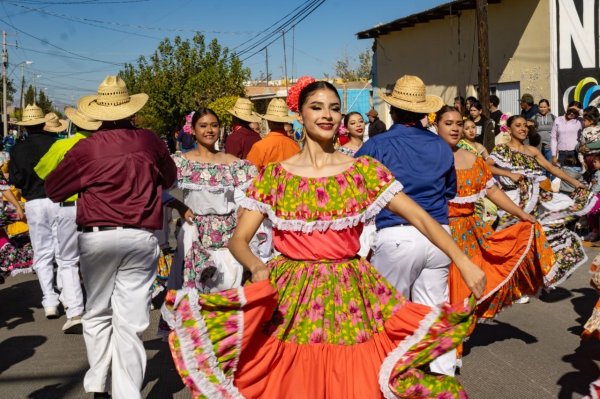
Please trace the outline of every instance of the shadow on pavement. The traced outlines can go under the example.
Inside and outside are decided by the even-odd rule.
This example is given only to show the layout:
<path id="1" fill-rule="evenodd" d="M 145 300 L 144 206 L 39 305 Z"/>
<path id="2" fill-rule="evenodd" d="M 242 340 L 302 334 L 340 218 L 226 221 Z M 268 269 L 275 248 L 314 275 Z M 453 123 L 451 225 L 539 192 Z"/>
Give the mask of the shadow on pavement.
<path id="1" fill-rule="evenodd" d="M 542 291 L 539 296 L 539 298 L 542 302 L 549 303 L 555 303 L 564 300 L 573 296 L 572 292 L 562 287 L 558 287 L 553 289 L 548 292 Z"/>
<path id="2" fill-rule="evenodd" d="M 82 383 L 85 373 L 85 369 L 75 374 L 69 375 L 67 381 L 60 383 L 47 385 L 31 393 L 26 397 L 29 399 L 59 399 L 67 397 L 68 393 L 78 388 Z"/>
<path id="3" fill-rule="evenodd" d="M 477 325 L 469 340 L 465 342 L 463 355 L 468 355 L 471 348 L 479 346 L 486 346 L 496 342 L 512 339 L 520 340 L 528 344 L 538 342 L 538 338 L 510 324 L 496 320 L 491 323 L 481 323 Z"/>
<path id="4" fill-rule="evenodd" d="M 37 279 L 18 283 L 18 284 L 0 287 L 0 302 L 6 306 L 0 306 L 0 329 L 13 329 L 22 324 L 34 321 L 33 313 L 35 308 L 41 308 L 41 292 Z"/>
<path id="5" fill-rule="evenodd" d="M 558 399 L 572 399 L 574 394 L 583 395 L 589 394 L 589 384 L 600 376 L 600 371 L 595 361 L 600 360 L 600 342 L 593 340 L 588 341 L 582 341 L 579 347 L 571 354 L 564 356 L 562 360 L 571 364 L 575 371 L 564 374 L 556 383 L 561 387 L 559 392 Z"/>
<path id="6" fill-rule="evenodd" d="M 32 336 L 25 336 L 11 337 L 6 339 L 0 343 L 0 375 L 14 365 L 34 356 L 36 347 L 40 346 L 46 342 L 48 338 L 41 336 L 36 335 Z"/>
<path id="7" fill-rule="evenodd" d="M 167 342 L 164 342 L 159 338 L 153 340 L 144 342 L 145 350 L 156 350 L 158 351 L 152 358 L 148 359 L 144 383 L 144 387 L 152 381 L 156 380 L 146 398 L 149 399 L 155 399 L 172 398 L 174 394 L 185 388 L 172 360 L 171 353 Z"/>
<path id="8" fill-rule="evenodd" d="M 598 295 L 595 289 L 589 288 L 580 288 L 571 290 L 576 293 L 580 293 L 581 295 L 573 298 L 571 301 L 573 308 L 579 317 L 576 320 L 576 325 L 567 329 L 572 333 L 578 336 L 580 336 L 583 331 L 583 326 L 592 314 L 595 304 L 598 299 Z"/>

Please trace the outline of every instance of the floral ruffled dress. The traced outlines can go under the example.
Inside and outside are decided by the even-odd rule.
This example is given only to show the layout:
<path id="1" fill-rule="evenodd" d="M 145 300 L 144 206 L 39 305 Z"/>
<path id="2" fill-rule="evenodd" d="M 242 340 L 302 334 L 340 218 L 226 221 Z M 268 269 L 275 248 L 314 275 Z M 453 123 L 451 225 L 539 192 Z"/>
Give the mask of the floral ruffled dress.
<path id="1" fill-rule="evenodd" d="M 5 277 L 22 273 L 27 273 L 32 272 L 33 250 L 27 236 L 24 240 L 17 238 L 9 238 L 5 229 L 5 227 L 17 221 L 16 214 L 16 209 L 8 201 L 0 200 L 0 283 L 4 282 Z M 0 193 L 11 189 L 5 179 L 0 177 Z"/>
<path id="2" fill-rule="evenodd" d="M 473 321 L 470 313 L 473 302 L 452 307 L 447 303 L 435 308 L 407 301 L 364 259 L 356 256 L 363 224 L 374 217 L 403 187 L 385 167 L 370 157 L 359 157 L 349 169 L 332 177 L 308 178 L 289 173 L 279 164 L 268 164 L 255 180 L 241 206 L 261 212 L 273 223 L 273 243 L 281 255 L 268 262 L 271 279 L 214 294 L 203 294 L 189 287 L 169 292 L 166 299 L 174 331 L 168 338 L 178 371 L 195 398 L 345 398 L 461 398 L 467 395 L 452 377 L 428 375 L 422 366 L 459 344 Z"/>
<path id="3" fill-rule="evenodd" d="M 546 287 L 553 288 L 565 281 L 577 268 L 586 262 L 587 258 L 580 237 L 566 228 L 566 224 L 579 216 L 587 214 L 596 203 L 596 197 L 586 188 L 576 190 L 570 195 L 552 192 L 549 181 L 544 174 L 544 170 L 533 156 L 511 150 L 508 145 L 500 145 L 495 147 L 490 156 L 494 161 L 497 167 L 503 168 L 526 177 L 517 184 L 508 178 L 500 176 L 498 180 L 508 196 L 526 212 L 534 215 L 542 226 L 554 253 L 555 262 L 552 268 L 544 277 Z M 518 219 L 509 214 L 500 211 L 499 230 L 518 222 Z"/>
<path id="4" fill-rule="evenodd" d="M 184 203 L 191 209 L 195 216 L 193 225 L 183 223 L 178 239 L 178 259 L 183 258 L 183 285 L 204 292 L 219 291 L 241 285 L 243 270 L 227 249 L 227 244 L 233 233 L 236 223 L 239 201 L 244 197 L 243 193 L 248 187 L 257 173 L 256 169 L 249 161 L 239 160 L 229 164 L 221 164 L 203 163 L 187 159 L 182 155 L 175 155 L 173 159 L 177 167 L 177 185 L 183 192 Z"/>
<path id="5" fill-rule="evenodd" d="M 463 252 L 486 273 L 487 283 L 483 296 L 478 300 L 475 314 L 482 319 L 491 319 L 505 307 L 509 306 L 523 295 L 534 295 L 543 285 L 544 277 L 553 268 L 554 256 L 542 228 L 538 223 L 518 222 L 500 231 L 496 232 L 474 212 L 474 204 L 486 195 L 486 190 L 496 184 L 490 169 L 483 159 L 478 157 L 470 169 L 457 169 L 457 196 L 449 202 L 449 226 L 454 239 Z M 449 274 L 450 303 L 462 302 L 471 294 L 455 264 L 451 264 Z"/>

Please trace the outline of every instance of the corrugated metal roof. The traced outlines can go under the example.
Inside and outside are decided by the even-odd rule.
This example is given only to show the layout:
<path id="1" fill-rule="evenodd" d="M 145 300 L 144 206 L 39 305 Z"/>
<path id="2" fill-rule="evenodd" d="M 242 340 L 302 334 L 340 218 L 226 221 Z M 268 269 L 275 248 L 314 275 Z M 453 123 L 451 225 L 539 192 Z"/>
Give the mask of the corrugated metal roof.
<path id="1" fill-rule="evenodd" d="M 375 38 L 395 31 L 399 31 L 405 28 L 412 27 L 419 23 L 425 23 L 437 19 L 442 19 L 447 16 L 451 15 L 455 15 L 464 10 L 472 10 L 476 8 L 476 0 L 456 0 L 438 6 L 425 11 L 407 16 L 388 23 L 382 24 L 368 30 L 362 31 L 356 34 L 359 39 L 366 39 Z M 488 0 L 488 4 L 493 4 L 500 3 L 502 0 Z"/>

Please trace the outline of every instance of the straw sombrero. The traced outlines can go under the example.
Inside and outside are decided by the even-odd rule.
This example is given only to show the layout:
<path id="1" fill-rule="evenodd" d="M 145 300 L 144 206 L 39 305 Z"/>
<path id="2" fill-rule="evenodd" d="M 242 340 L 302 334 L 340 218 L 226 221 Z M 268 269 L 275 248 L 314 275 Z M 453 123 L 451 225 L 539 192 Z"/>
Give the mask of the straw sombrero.
<path id="1" fill-rule="evenodd" d="M 297 117 L 296 114 L 288 115 L 288 107 L 285 100 L 278 98 L 274 98 L 269 102 L 267 110 L 265 114 L 260 116 L 264 119 L 268 121 L 278 122 L 285 123 L 283 122 L 291 123 L 298 118 Z"/>
<path id="2" fill-rule="evenodd" d="M 55 113 L 52 112 L 45 115 L 44 120 L 45 118 L 45 124 L 43 130 L 47 132 L 57 133 L 62 132 L 66 130 L 68 126 L 68 121 L 66 120 L 59 119 Z"/>
<path id="3" fill-rule="evenodd" d="M 408 111 L 418 113 L 427 113 L 436 112 L 445 104 L 440 97 L 432 95 L 426 95 L 426 87 L 423 81 L 416 76 L 405 75 L 397 80 L 391 95 L 382 95 L 382 99 L 387 103 L 397 108 Z"/>
<path id="4" fill-rule="evenodd" d="M 26 106 L 23 112 L 22 120 L 16 123 L 17 125 L 22 126 L 30 126 L 37 125 L 45 123 L 44 114 L 41 108 L 35 104 L 31 104 Z"/>
<path id="5" fill-rule="evenodd" d="M 253 106 L 251 101 L 248 99 L 239 97 L 236 101 L 233 109 L 226 111 L 234 116 L 244 121 L 249 122 L 261 122 L 261 117 L 257 114 L 252 111 Z"/>
<path id="6" fill-rule="evenodd" d="M 124 81 L 118 76 L 114 76 L 110 75 L 105 78 L 98 88 L 97 95 L 89 95 L 81 97 L 78 102 L 78 110 L 86 115 L 99 121 L 114 121 L 124 119 L 137 113 L 146 103 L 148 99 L 148 95 L 144 93 L 130 95 Z"/>
<path id="7" fill-rule="evenodd" d="M 64 110 L 67 117 L 77 126 L 82 129 L 89 131 L 94 131 L 99 129 L 102 124 L 102 122 L 89 117 L 76 109 L 72 107 L 67 106 Z"/>

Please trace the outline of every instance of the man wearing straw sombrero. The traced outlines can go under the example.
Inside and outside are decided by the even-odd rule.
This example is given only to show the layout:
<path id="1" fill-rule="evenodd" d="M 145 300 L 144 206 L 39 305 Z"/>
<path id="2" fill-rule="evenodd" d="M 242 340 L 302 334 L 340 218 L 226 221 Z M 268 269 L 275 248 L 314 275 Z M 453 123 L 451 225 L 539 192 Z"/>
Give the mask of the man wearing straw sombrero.
<path id="1" fill-rule="evenodd" d="M 56 222 L 58 258 L 58 279 L 62 285 L 61 300 L 65 307 L 67 319 L 61 330 L 66 334 L 82 334 L 82 328 L 81 319 L 84 312 L 84 302 L 79 273 L 79 259 L 78 236 L 76 221 L 76 200 L 79 195 L 75 194 L 65 201 L 59 203 L 59 208 Z M 56 141 L 38 163 L 34 170 L 43 181 L 56 168 L 70 149 L 80 141 L 88 137 L 101 126 L 101 122 L 88 117 L 71 107 L 65 107 L 65 114 L 77 128 L 77 132 L 71 137 Z"/>
<path id="2" fill-rule="evenodd" d="M 262 118 L 252 111 L 253 107 L 252 103 L 249 99 L 243 98 L 238 98 L 233 108 L 227 111 L 233 116 L 233 127 L 232 131 L 226 140 L 225 147 L 225 152 L 233 155 L 241 159 L 246 159 L 249 152 L 253 144 L 261 140 L 261 136 L 249 127 L 250 122 L 260 122 Z"/>
<path id="3" fill-rule="evenodd" d="M 364 144 L 354 156 L 369 155 L 382 162 L 404 186 L 403 192 L 416 202 L 448 231 L 448 200 L 456 196 L 456 178 L 453 153 L 445 141 L 423 127 L 421 121 L 430 113 L 438 111 L 444 104 L 440 97 L 426 94 L 426 87 L 422 80 L 415 76 L 406 75 L 398 79 L 391 95 L 381 96 L 390 107 L 390 114 L 394 123 L 386 133 L 373 137 Z M 450 259 L 404 219 L 384 209 L 376 218 L 377 233 L 372 244 L 373 252 L 371 261 L 380 273 L 403 295 L 414 302 L 435 306 L 448 301 L 448 274 Z M 450 375 L 454 375 L 456 363 L 456 354 L 452 351 L 433 360 L 430 366 L 433 372 Z"/>
<path id="4" fill-rule="evenodd" d="M 58 204 L 53 203 L 47 196 L 43 182 L 34 171 L 36 164 L 49 149 L 55 141 L 54 137 L 45 131 L 65 130 L 66 126 L 54 113 L 49 113 L 45 117 L 42 110 L 38 105 L 27 105 L 23 113 L 22 121 L 16 123 L 26 128 L 28 135 L 27 139 L 16 144 L 11 151 L 11 160 L 9 164 L 9 183 L 20 189 L 23 196 L 27 201 L 25 205 L 25 212 L 28 219 L 29 234 L 33 250 L 33 268 L 37 275 L 42 292 L 42 304 L 46 318 L 53 319 L 59 317 L 58 307 L 60 303 L 59 295 L 54 288 L 54 267 L 56 235 L 55 225 L 58 212 Z"/>
<path id="5" fill-rule="evenodd" d="M 296 115 L 289 115 L 286 102 L 282 99 L 275 98 L 271 100 L 267 108 L 267 113 L 260 116 L 268 122 L 269 132 L 263 139 L 255 143 L 248 154 L 247 160 L 251 162 L 260 170 L 269 163 L 274 162 L 281 162 L 300 152 L 300 147 L 294 140 L 288 137 L 284 127 L 285 123 L 291 124 L 296 119 Z"/>
<path id="6" fill-rule="evenodd" d="M 86 392 L 94 392 L 95 397 L 108 397 L 108 389 L 112 388 L 112 398 L 140 399 L 146 363 L 146 354 L 140 336 L 148 326 L 152 284 L 159 254 L 158 242 L 152 231 L 162 227 L 162 214 L 161 197 L 164 189 L 172 186 L 176 178 L 176 167 L 164 143 L 151 131 L 134 127 L 129 119 L 147 103 L 148 95 L 142 94 L 130 95 L 124 81 L 119 76 L 109 76 L 99 85 L 97 95 L 83 96 L 78 102 L 79 111 L 91 118 L 102 122 L 99 130 L 90 137 L 77 143 L 65 156 L 62 162 L 46 179 L 46 187 L 49 197 L 56 202 L 65 201 L 74 194 L 79 193 L 77 208 L 77 223 L 79 232 L 80 268 L 87 296 L 86 311 L 83 317 L 83 331 L 90 368 L 83 379 Z M 109 370 L 111 374 L 112 387 L 108 386 Z"/>

